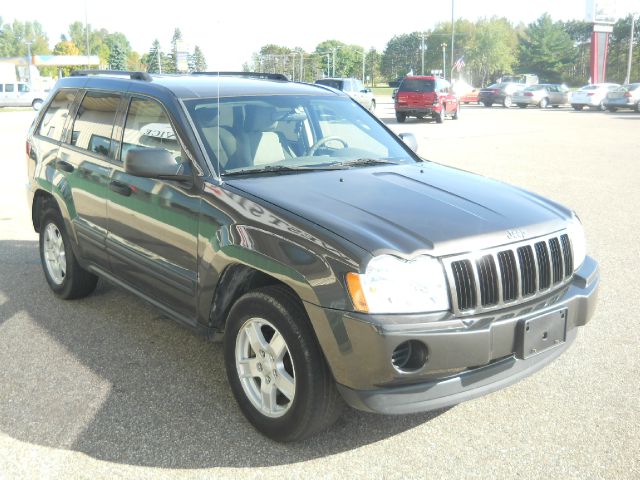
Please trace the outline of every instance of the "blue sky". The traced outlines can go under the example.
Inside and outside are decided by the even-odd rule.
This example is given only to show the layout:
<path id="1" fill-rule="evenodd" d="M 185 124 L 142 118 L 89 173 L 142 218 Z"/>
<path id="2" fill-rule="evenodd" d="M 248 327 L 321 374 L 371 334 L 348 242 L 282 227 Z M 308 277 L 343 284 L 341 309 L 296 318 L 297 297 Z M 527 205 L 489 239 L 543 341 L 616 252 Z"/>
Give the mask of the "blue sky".
<path id="1" fill-rule="evenodd" d="M 372 2 L 345 1 L 341 2 L 292 0 L 246 0 L 215 2 L 199 2 L 191 0 L 182 0 L 178 2 L 152 1 L 139 2 L 118 0 L 68 0 L 62 3 L 49 0 L 31 0 L 25 3 L 4 1 L 0 14 L 5 22 L 20 20 L 38 20 L 44 25 L 53 46 L 72 21 L 84 21 L 85 5 L 89 24 L 112 31 L 121 31 L 128 37 L 134 49 L 142 53 L 147 52 L 156 37 L 167 50 L 174 27 L 180 28 L 187 44 L 200 46 L 205 54 L 210 69 L 237 70 L 264 44 L 273 43 L 294 47 L 299 46 L 310 52 L 321 40 L 332 39 L 382 50 L 392 35 L 428 29 L 438 22 L 451 20 L 451 0 L 412 0 Z M 546 11 L 555 19 L 585 19 L 586 0 L 536 0 L 532 2 L 501 0 L 455 0 L 455 16 L 474 20 L 482 17 L 505 16 L 515 23 L 530 23 Z M 621 14 L 640 10 L 640 0 L 603 0 L 607 3 L 614 3 Z"/>

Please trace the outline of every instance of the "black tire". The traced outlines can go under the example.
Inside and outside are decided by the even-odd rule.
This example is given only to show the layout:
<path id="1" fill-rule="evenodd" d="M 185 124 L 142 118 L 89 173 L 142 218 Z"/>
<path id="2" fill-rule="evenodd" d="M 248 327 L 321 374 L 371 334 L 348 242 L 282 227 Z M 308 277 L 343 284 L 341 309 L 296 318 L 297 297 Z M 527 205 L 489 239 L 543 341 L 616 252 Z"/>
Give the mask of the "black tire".
<path id="1" fill-rule="evenodd" d="M 439 112 L 434 112 L 432 116 L 433 119 L 436 123 L 441 124 L 442 124 L 444 120 L 444 116 L 443 112 L 437 113 Z"/>
<path id="2" fill-rule="evenodd" d="M 636 113 L 637 112 L 640 113 L 640 102 L 639 100 L 636 104 L 634 109 Z"/>
<path id="3" fill-rule="evenodd" d="M 369 111 L 372 113 L 374 113 L 376 108 L 376 104 L 375 100 L 372 100 L 370 105 L 369 107 Z"/>
<path id="4" fill-rule="evenodd" d="M 572 108 L 577 111 L 582 111 L 584 107 L 583 105 L 578 105 L 574 104 L 573 106 L 572 104 Z"/>
<path id="5" fill-rule="evenodd" d="M 68 300 L 86 297 L 94 291 L 98 281 L 98 277 L 84 269 L 80 266 L 71 247 L 70 240 L 65 228 L 64 222 L 57 208 L 49 207 L 43 213 L 40 224 L 39 247 L 44 274 L 48 284 L 56 296 Z M 47 242 L 47 232 L 52 233 L 52 229 L 61 240 L 65 258 L 64 274 L 60 273 L 60 278 L 56 279 L 51 264 L 45 253 Z"/>
<path id="6" fill-rule="evenodd" d="M 271 439 L 284 442 L 301 440 L 323 430 L 333 424 L 340 414 L 344 405 L 306 314 L 298 298 L 284 286 L 269 286 L 247 293 L 237 300 L 230 311 L 225 331 L 224 352 L 226 370 L 231 389 L 242 412 L 250 423 L 259 431 Z M 280 397 L 272 397 L 284 402 L 284 414 L 275 418 L 268 416 L 256 407 L 246 392 L 240 377 L 236 361 L 236 354 L 241 337 L 241 328 L 257 320 L 265 320 L 281 334 L 287 351 L 282 364 L 289 358 L 288 368 L 294 380 L 294 396 L 290 402 L 279 392 Z M 258 377 L 260 388 L 270 383 L 269 374 L 259 362 L 257 369 L 261 373 L 249 376 L 251 381 Z M 261 328 L 265 340 L 271 327 Z M 254 352 L 255 358 L 258 362 L 261 354 Z M 267 352 L 264 363 L 271 353 Z M 263 375 L 267 382 L 261 378 L 256 375 Z M 273 375 L 275 385 L 277 375 Z"/>
<path id="7" fill-rule="evenodd" d="M 617 111 L 618 109 L 615 107 L 610 107 L 612 106 L 608 107 L 607 108 L 608 111 L 613 113 Z"/>
<path id="8" fill-rule="evenodd" d="M 453 121 L 454 120 L 458 120 L 459 118 L 460 109 L 460 105 L 458 104 L 454 113 L 452 116 Z"/>
<path id="9" fill-rule="evenodd" d="M 34 99 L 32 103 L 32 108 L 36 110 L 40 110 L 41 106 L 42 108 L 43 100 L 41 99 Z"/>
<path id="10" fill-rule="evenodd" d="M 605 111 L 606 109 L 602 100 L 594 109 L 598 111 Z"/>
<path id="11" fill-rule="evenodd" d="M 398 112 L 396 112 L 396 119 L 398 123 L 404 123 L 406 119 L 406 114 Z"/>
<path id="12" fill-rule="evenodd" d="M 527 108 L 527 104 L 517 104 L 518 107 L 523 109 L 526 108 Z"/>
<path id="13" fill-rule="evenodd" d="M 491 102 L 482 102 L 485 108 L 486 107 L 488 108 L 492 107 L 493 103 Z"/>

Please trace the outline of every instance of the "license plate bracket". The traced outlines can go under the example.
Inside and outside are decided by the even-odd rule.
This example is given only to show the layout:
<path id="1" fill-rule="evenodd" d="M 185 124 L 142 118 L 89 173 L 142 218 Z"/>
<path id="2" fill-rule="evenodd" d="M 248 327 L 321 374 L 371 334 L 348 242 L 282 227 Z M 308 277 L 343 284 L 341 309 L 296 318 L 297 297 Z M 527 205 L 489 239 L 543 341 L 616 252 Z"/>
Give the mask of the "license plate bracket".
<path id="1" fill-rule="evenodd" d="M 517 356 L 522 359 L 526 359 L 555 347 L 565 342 L 566 336 L 567 308 L 542 315 L 521 320 L 518 325 L 519 337 Z"/>

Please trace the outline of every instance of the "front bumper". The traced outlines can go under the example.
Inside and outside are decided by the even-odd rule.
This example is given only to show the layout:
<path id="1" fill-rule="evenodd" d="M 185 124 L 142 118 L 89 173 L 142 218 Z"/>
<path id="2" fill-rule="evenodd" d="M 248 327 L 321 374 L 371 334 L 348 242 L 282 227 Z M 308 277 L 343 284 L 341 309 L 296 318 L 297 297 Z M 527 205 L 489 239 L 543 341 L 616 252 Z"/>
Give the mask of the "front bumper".
<path id="1" fill-rule="evenodd" d="M 588 323 L 595 309 L 599 280 L 598 266 L 594 260 L 588 257 L 568 285 L 546 297 L 538 298 L 532 302 L 489 314 L 459 318 L 440 315 L 365 315 L 326 309 L 307 304 L 307 309 L 342 396 L 348 404 L 357 409 L 386 414 L 400 414 L 431 410 L 456 404 L 505 387 L 539 370 L 563 353 L 575 339 L 578 327 Z M 562 311 L 565 331 L 564 341 L 533 355 L 523 355 L 522 323 L 555 314 Z M 391 356 L 396 347 L 407 340 L 417 340 L 428 347 L 427 363 L 417 371 L 403 372 L 395 369 L 391 363 Z"/>

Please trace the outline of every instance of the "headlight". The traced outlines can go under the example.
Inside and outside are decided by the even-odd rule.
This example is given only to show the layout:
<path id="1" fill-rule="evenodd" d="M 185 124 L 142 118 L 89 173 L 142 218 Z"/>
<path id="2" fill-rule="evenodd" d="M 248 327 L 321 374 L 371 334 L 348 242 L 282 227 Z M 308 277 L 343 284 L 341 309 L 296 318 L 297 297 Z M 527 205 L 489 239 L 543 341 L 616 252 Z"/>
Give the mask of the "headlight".
<path id="1" fill-rule="evenodd" d="M 364 274 L 350 273 L 346 276 L 350 295 L 357 310 L 370 313 L 412 313 L 449 310 L 449 299 L 446 279 L 443 268 L 438 260 L 424 255 L 408 261 L 391 255 L 382 255 L 372 259 L 369 263 Z"/>
<path id="2" fill-rule="evenodd" d="M 580 267 L 584 261 L 586 256 L 586 241 L 583 227 L 578 217 L 574 214 L 567 227 L 568 234 L 570 239 L 573 253 L 574 271 Z"/>

